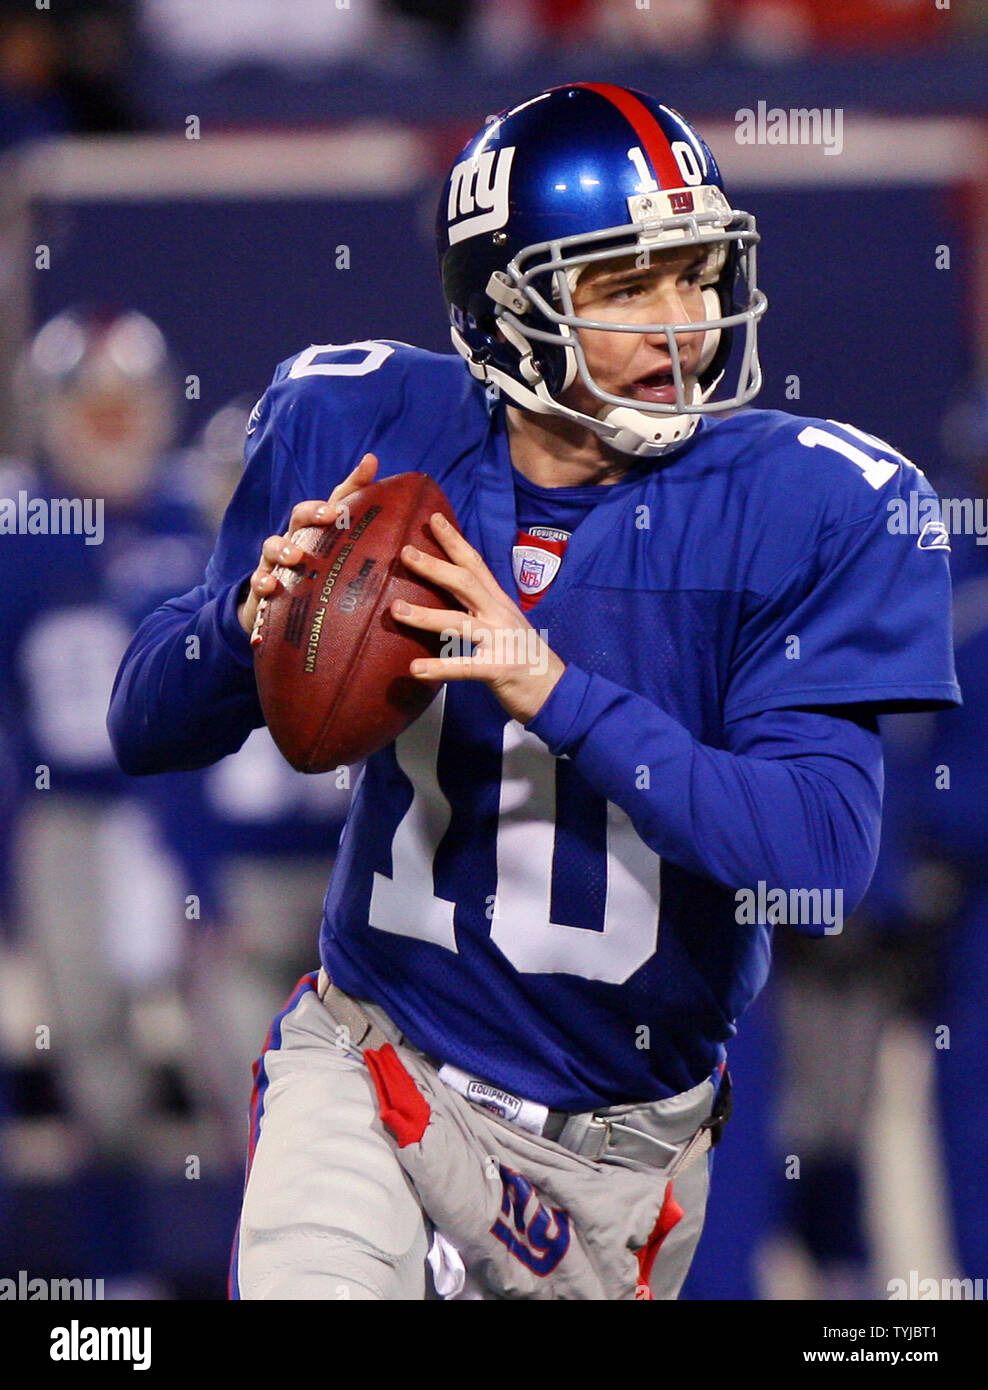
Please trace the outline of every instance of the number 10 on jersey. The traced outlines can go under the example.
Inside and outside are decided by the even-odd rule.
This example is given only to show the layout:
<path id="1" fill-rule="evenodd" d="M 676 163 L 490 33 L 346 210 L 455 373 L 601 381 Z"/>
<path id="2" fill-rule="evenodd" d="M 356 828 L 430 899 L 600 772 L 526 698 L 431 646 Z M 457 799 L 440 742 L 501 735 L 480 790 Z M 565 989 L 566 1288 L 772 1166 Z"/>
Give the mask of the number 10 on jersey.
<path id="1" fill-rule="evenodd" d="M 559 792 L 558 763 L 539 739 L 513 720 L 504 725 L 496 854 L 497 882 L 489 939 L 521 973 L 562 973 L 620 985 L 655 953 L 658 937 L 661 859 L 638 835 L 625 811 L 591 792 L 578 849 L 604 871 L 605 895 L 603 927 L 560 924 L 551 920 Z M 438 781 L 438 764 L 447 692 L 443 690 L 422 717 L 394 742 L 396 762 L 412 784 L 414 798 L 392 837 L 392 876 L 375 873 L 369 913 L 370 926 L 457 952 L 453 902 L 435 895 L 433 866 L 435 855 L 451 821 L 452 808 Z"/>

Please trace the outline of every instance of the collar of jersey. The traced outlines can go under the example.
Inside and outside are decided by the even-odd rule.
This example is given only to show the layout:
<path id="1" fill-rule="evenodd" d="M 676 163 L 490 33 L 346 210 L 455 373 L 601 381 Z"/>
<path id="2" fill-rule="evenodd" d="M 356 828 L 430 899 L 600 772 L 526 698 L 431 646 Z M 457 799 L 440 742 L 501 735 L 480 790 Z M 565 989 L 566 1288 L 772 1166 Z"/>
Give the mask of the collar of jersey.
<path id="1" fill-rule="evenodd" d="M 512 568 L 512 552 L 517 536 L 515 477 L 517 472 L 512 465 L 505 412 L 492 411 L 490 447 L 485 450 L 479 470 L 479 519 L 484 557 L 499 584 L 508 595 L 516 595 L 517 587 Z M 544 489 L 525 480 L 527 486 L 545 496 L 584 496 L 592 488 L 599 488 L 604 495 L 574 531 L 567 546 L 566 559 L 551 587 L 540 599 L 537 608 L 539 618 L 551 611 L 573 582 L 580 577 L 590 557 L 600 552 L 604 540 L 622 513 L 620 505 L 634 489 L 641 487 L 656 473 L 657 466 L 634 471 L 634 476 L 609 485 L 590 485 L 566 489 Z M 701 418 L 700 427 L 666 465 L 672 464 L 686 453 L 701 434 L 706 421 Z"/>
<path id="2" fill-rule="evenodd" d="M 548 487 L 537 484 L 528 478 L 511 464 L 513 488 L 548 501 L 556 499 L 562 502 L 584 502 L 595 506 L 604 500 L 617 489 L 627 490 L 636 485 L 651 470 L 647 467 L 636 466 L 629 474 L 610 484 L 587 484 L 570 486 Z"/>

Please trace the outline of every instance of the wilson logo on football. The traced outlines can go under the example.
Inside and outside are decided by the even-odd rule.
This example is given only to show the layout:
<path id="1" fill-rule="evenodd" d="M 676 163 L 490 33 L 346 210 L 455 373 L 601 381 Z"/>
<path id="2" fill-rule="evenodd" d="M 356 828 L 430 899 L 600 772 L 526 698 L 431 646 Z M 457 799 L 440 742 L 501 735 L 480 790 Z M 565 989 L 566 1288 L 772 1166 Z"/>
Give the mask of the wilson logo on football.
<path id="1" fill-rule="evenodd" d="M 507 224 L 509 209 L 508 196 L 510 172 L 516 147 L 508 146 L 496 151 L 490 150 L 462 161 L 454 167 L 450 180 L 447 214 L 449 224 L 448 237 L 451 245 L 484 232 L 497 230 Z"/>

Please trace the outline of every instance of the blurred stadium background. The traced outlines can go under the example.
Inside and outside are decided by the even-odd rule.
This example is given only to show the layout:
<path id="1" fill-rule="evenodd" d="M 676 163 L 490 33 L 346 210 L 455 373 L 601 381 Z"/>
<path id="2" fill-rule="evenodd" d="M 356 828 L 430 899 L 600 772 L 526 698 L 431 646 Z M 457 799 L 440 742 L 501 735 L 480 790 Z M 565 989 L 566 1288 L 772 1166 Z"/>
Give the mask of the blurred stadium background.
<path id="1" fill-rule="evenodd" d="M 108 1297 L 220 1298 L 242 1177 L 250 1065 L 280 998 L 313 959 L 321 898 L 348 792 L 334 777 L 297 778 L 260 730 L 237 756 L 206 772 L 131 782 L 115 772 L 102 723 L 116 660 L 143 611 L 196 583 L 239 466 L 245 417 L 279 361 L 310 343 L 390 337 L 445 351 L 448 343 L 431 242 L 435 200 L 448 161 L 485 115 L 565 80 L 614 81 L 648 90 L 694 119 L 719 157 L 734 203 L 756 213 L 763 237 L 759 274 L 772 306 L 762 329 L 766 387 L 758 404 L 849 421 L 890 441 L 924 468 L 942 495 L 983 501 L 988 480 L 988 145 L 985 103 L 988 12 L 977 0 L 299 0 L 61 0 L 0 7 L 0 493 L 106 497 L 104 544 L 0 536 L 9 591 L 0 646 L 0 1276 L 104 1277 Z M 684 1295 L 693 1299 L 886 1298 L 892 1278 L 988 1278 L 988 1023 L 988 549 L 970 534 L 954 536 L 958 664 L 967 707 L 949 716 L 890 716 L 887 817 L 881 864 L 867 902 L 842 935 L 811 943 L 778 934 L 777 973 L 731 1049 L 738 1107 L 718 1155 L 708 1226 Z M 737 112 L 759 104 L 842 111 L 843 147 L 738 144 Z"/>

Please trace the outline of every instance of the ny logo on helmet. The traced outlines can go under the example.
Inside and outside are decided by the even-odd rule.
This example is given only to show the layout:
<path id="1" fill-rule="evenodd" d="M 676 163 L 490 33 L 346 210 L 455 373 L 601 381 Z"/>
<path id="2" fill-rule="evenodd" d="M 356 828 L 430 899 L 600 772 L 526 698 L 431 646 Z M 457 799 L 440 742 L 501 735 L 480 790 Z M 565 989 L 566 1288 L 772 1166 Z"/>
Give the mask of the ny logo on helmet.
<path id="1" fill-rule="evenodd" d="M 496 151 L 487 151 L 462 161 L 453 168 L 450 178 L 447 215 L 449 223 L 448 236 L 451 245 L 471 236 L 503 227 L 508 219 L 508 189 L 511 166 L 516 147 L 508 146 Z"/>

